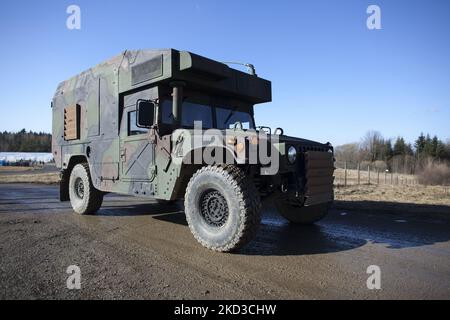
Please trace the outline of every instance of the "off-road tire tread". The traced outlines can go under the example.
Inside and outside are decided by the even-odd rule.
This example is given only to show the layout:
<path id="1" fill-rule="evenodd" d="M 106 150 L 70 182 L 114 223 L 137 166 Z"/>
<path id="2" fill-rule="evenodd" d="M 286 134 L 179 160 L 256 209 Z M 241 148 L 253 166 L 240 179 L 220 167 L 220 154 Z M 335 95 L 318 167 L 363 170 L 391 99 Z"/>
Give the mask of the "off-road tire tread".
<path id="1" fill-rule="evenodd" d="M 199 236 L 191 225 L 190 217 L 186 213 L 186 218 L 191 231 L 198 242 L 199 242 L 205 247 L 212 250 L 220 252 L 228 252 L 235 251 L 241 248 L 254 238 L 259 228 L 261 220 L 261 203 L 259 193 L 252 180 L 248 178 L 244 171 L 235 165 L 211 165 L 200 168 L 191 178 L 186 189 L 186 198 L 192 191 L 192 183 L 196 177 L 208 171 L 218 173 L 233 189 L 239 200 L 240 214 L 240 219 L 241 223 L 238 231 L 230 242 L 223 246 L 215 246 L 210 244 Z M 185 200 L 185 211 L 191 210 L 194 208 L 188 208 L 188 202 Z"/>
<path id="2" fill-rule="evenodd" d="M 102 204 L 103 200 L 103 197 L 104 193 L 98 190 L 93 186 L 88 163 L 84 162 L 85 163 L 80 163 L 83 167 L 87 174 L 89 182 L 88 187 L 89 198 L 88 203 L 86 209 L 83 213 L 79 213 L 82 215 L 92 215 L 96 213 L 100 208 Z M 86 185 L 85 187 L 85 193 L 86 191 Z"/>

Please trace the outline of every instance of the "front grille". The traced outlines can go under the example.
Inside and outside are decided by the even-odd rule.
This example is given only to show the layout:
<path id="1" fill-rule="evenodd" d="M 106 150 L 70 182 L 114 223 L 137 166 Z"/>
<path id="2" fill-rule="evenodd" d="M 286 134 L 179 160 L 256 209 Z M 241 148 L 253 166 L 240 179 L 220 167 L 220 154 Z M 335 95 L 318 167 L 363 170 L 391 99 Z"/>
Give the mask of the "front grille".
<path id="1" fill-rule="evenodd" d="M 322 203 L 333 201 L 334 196 L 333 189 L 333 185 L 334 179 L 333 175 L 334 169 L 334 160 L 332 152 L 310 151 L 305 153 L 305 171 L 306 181 L 305 206 L 309 206 Z"/>

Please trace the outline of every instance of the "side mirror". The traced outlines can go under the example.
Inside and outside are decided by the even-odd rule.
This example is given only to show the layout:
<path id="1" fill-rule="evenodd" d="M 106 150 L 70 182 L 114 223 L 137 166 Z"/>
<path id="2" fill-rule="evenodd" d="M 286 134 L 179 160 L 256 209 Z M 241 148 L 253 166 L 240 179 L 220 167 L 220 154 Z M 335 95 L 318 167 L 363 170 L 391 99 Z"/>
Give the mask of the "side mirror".
<path id="1" fill-rule="evenodd" d="M 149 128 L 154 125 L 154 120 L 155 108 L 156 106 L 154 102 L 146 100 L 138 100 L 136 110 L 137 108 L 137 121 L 136 125 L 139 127 L 144 128 Z"/>

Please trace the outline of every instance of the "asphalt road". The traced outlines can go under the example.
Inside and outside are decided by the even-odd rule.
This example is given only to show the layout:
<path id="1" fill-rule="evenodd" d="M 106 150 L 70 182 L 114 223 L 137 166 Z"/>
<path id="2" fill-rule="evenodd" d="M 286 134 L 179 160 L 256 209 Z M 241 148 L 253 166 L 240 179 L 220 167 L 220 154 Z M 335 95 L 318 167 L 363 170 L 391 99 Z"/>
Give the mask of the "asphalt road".
<path id="1" fill-rule="evenodd" d="M 388 213 L 375 210 L 345 211 L 342 203 L 338 205 L 341 209 L 333 209 L 328 217 L 314 227 L 293 227 L 277 216 L 269 206 L 264 213 L 262 226 L 255 240 L 240 252 L 232 254 L 215 253 L 200 246 L 191 235 L 182 212 L 170 207 L 147 203 L 139 199 L 115 195 L 106 197 L 101 211 L 95 216 L 80 216 L 72 212 L 70 204 L 57 201 L 57 187 L 44 185 L 0 185 L 0 299 L 59 298 L 76 299 L 80 298 L 213 299 L 369 299 L 439 298 L 450 299 L 450 211 L 438 214 L 413 215 L 400 212 Z M 75 264 L 81 268 L 81 290 L 66 289 L 66 268 Z M 368 290 L 366 283 L 369 276 L 366 272 L 369 265 L 378 265 L 381 271 L 381 290 Z"/>

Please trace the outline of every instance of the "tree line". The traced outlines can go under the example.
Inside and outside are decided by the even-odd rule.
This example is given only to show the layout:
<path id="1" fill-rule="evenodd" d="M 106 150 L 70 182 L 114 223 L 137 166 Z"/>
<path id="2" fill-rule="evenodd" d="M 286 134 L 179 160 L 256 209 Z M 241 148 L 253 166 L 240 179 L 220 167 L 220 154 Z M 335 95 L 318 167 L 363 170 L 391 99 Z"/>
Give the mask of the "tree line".
<path id="1" fill-rule="evenodd" d="M 27 131 L 23 129 L 18 132 L 9 132 L 5 131 L 0 133 L 0 152 L 51 152 L 51 134 L 46 133 L 42 132 L 37 132 Z"/>
<path id="2" fill-rule="evenodd" d="M 336 148 L 335 152 L 337 161 L 340 166 L 344 163 L 351 167 L 361 164 L 365 167 L 369 164 L 380 170 L 389 170 L 393 172 L 414 174 L 421 170 L 430 162 L 437 163 L 445 163 L 450 162 L 450 141 L 444 142 L 436 136 L 432 136 L 421 133 L 417 139 L 412 143 L 407 142 L 403 137 L 398 137 L 394 139 L 388 138 L 384 138 L 380 132 L 376 131 L 370 131 L 362 138 L 360 143 L 352 143 L 343 145 Z"/>

